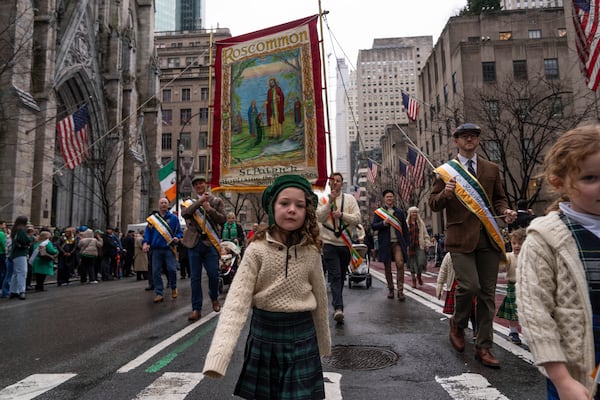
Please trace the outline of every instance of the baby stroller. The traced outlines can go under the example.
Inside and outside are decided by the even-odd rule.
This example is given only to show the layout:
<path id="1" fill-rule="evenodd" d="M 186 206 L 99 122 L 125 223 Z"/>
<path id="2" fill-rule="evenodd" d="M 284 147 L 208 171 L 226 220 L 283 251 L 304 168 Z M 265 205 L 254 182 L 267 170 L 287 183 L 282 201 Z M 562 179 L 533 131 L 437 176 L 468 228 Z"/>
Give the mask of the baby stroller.
<path id="1" fill-rule="evenodd" d="M 364 260 L 362 262 L 355 270 L 351 264 L 348 267 L 348 287 L 352 288 L 353 283 L 355 284 L 359 282 L 365 281 L 366 288 L 370 288 L 372 284 L 372 277 L 370 273 L 370 261 L 368 251 L 368 246 L 364 244 L 353 244 L 352 246 Z"/>
<path id="2" fill-rule="evenodd" d="M 241 256 L 241 249 L 234 243 L 230 241 L 224 241 L 220 242 L 221 252 L 219 263 L 219 292 L 223 294 L 225 285 L 230 285 L 236 272 Z"/>

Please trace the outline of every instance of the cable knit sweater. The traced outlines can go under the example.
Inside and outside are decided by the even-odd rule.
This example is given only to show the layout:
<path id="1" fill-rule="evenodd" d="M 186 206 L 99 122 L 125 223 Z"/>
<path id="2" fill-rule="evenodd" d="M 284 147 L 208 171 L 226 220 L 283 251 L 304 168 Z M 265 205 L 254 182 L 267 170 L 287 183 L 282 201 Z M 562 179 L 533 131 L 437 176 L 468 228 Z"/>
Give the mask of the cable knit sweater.
<path id="1" fill-rule="evenodd" d="M 436 286 L 436 295 L 439 299 L 442 293 L 442 290 L 450 291 L 455 278 L 455 274 L 452 260 L 451 255 L 448 251 L 445 255 L 441 263 L 440 268 L 437 279 Z"/>
<path id="2" fill-rule="evenodd" d="M 585 273 L 576 243 L 570 231 L 561 220 L 557 212 L 552 212 L 546 216 L 534 219 L 527 230 L 527 236 L 518 258 L 517 279 L 517 305 L 519 312 L 519 320 L 535 360 L 542 373 L 546 375 L 542 364 L 550 362 L 564 362 L 571 376 L 589 388 L 593 387 L 590 375 L 595 366 L 592 320 L 592 312 Z"/>
<path id="3" fill-rule="evenodd" d="M 320 252 L 313 246 L 303 244 L 292 246 L 286 252 L 286 246 L 276 241 L 268 234 L 265 240 L 252 241 L 246 250 L 239 268 L 233 280 L 204 364 L 203 373 L 213 377 L 221 377 L 225 374 L 241 331 L 247 319 L 251 307 L 272 312 L 293 312 L 312 311 L 320 354 L 325 355 L 330 354 L 331 342 L 327 311 L 327 297 Z M 289 254 L 287 278 L 285 272 L 286 259 Z"/>
<path id="4" fill-rule="evenodd" d="M 356 200 L 352 195 L 345 193 L 341 193 L 335 200 L 335 205 L 338 210 L 342 211 L 343 215 L 340 219 L 347 225 L 351 227 L 359 225 L 361 216 L 360 209 Z M 328 226 L 332 228 L 329 216 L 331 209 L 331 205 L 328 200 L 325 204 L 320 202 L 316 212 L 318 222 L 319 222 L 321 237 L 323 243 L 338 246 L 345 246 L 345 243 L 341 237 L 336 237 L 334 233 L 331 229 L 327 229 L 324 225 Z M 342 195 L 344 199 L 342 209 Z M 336 225 L 340 222 L 336 220 Z"/>

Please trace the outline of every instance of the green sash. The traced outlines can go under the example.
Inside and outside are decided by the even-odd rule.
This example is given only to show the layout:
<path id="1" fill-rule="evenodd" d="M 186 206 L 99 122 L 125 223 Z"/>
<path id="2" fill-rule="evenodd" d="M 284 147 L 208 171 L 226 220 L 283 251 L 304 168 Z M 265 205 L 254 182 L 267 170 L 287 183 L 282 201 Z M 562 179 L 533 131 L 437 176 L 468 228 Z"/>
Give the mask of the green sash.
<path id="1" fill-rule="evenodd" d="M 491 203 L 486 193 L 476 178 L 468 172 L 460 162 L 456 160 L 451 160 L 434 170 L 446 184 L 453 176 L 456 180 L 455 194 L 460 201 L 472 212 L 478 217 L 490 236 L 502 251 L 504 258 L 506 258 L 505 246 L 502 234 L 493 216 Z"/>

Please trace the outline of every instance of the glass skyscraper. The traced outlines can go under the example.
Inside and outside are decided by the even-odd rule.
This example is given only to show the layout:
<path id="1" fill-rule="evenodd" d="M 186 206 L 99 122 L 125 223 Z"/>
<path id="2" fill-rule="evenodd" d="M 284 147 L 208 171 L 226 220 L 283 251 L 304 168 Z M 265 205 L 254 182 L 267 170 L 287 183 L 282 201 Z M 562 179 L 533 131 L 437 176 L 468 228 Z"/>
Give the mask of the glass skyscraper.
<path id="1" fill-rule="evenodd" d="M 172 31 L 193 31 L 202 29 L 204 26 L 205 4 L 205 0 L 155 0 L 156 7 L 155 20 L 155 32 Z"/>

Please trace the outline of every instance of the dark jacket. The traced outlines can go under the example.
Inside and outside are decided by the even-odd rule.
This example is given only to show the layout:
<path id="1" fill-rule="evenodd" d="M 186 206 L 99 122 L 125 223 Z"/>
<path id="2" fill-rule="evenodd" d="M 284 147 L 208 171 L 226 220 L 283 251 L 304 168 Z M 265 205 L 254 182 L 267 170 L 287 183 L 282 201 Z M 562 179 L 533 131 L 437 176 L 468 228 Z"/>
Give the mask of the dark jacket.
<path id="1" fill-rule="evenodd" d="M 394 208 L 393 216 L 400 222 L 402 229 L 402 234 L 388 224 L 384 224 L 384 220 L 379 215 L 375 214 L 372 223 L 372 229 L 378 231 L 378 259 L 382 262 L 388 262 L 392 261 L 391 244 L 391 234 L 396 234 L 397 242 L 400 244 L 405 262 L 408 260 L 407 247 L 410 239 L 410 235 L 406 221 L 406 215 L 402 209 L 395 207 Z"/>
<path id="2" fill-rule="evenodd" d="M 13 232 L 12 239 L 12 243 L 10 255 L 9 257 L 11 260 L 18 257 L 25 256 L 29 256 L 30 249 L 33 244 L 35 239 L 27 234 L 25 229 L 20 229 L 17 233 Z"/>

